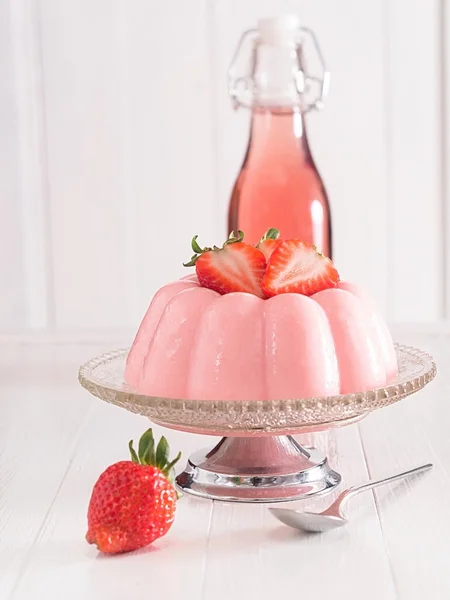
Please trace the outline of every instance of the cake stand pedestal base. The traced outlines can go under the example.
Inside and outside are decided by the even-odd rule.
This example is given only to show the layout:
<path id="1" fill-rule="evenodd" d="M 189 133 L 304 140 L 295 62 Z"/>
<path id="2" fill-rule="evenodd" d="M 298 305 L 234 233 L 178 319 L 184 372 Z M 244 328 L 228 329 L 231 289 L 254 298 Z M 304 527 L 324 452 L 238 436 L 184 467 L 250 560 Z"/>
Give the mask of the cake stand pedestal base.
<path id="1" fill-rule="evenodd" d="M 242 502 L 274 502 L 296 500 L 331 491 L 340 483 L 342 477 L 329 466 L 326 456 L 312 448 L 304 448 L 291 436 L 248 437 L 224 437 L 213 449 L 198 451 L 189 458 L 186 468 L 176 479 L 177 486 L 184 492 L 214 500 Z"/>
<path id="2" fill-rule="evenodd" d="M 396 344 L 396 350 L 399 369 L 396 377 L 385 387 L 348 394 L 315 398 L 264 401 L 250 400 L 211 401 L 207 400 L 184 400 L 141 395 L 124 381 L 124 372 L 128 349 L 113 351 L 92 359 L 79 369 L 79 382 L 91 393 L 101 399 L 147 417 L 152 421 L 166 427 L 196 434 L 213 435 L 228 435 L 212 450 L 195 453 L 189 460 L 186 469 L 177 479 L 178 486 L 185 492 L 210 499 L 243 502 L 272 502 L 301 499 L 330 491 L 338 485 L 341 479 L 340 475 L 331 469 L 325 456 L 312 448 L 303 448 L 291 436 L 279 434 L 305 433 L 348 425 L 373 411 L 398 401 L 420 390 L 435 377 L 436 367 L 431 356 L 418 349 Z"/>

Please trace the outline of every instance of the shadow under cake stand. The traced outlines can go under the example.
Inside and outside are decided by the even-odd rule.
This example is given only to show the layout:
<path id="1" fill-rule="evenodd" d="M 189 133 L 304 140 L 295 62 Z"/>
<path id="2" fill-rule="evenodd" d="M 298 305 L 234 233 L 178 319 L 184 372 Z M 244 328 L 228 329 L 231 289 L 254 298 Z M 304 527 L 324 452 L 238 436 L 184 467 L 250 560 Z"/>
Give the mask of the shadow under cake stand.
<path id="1" fill-rule="evenodd" d="M 117 350 L 92 359 L 80 368 L 79 379 L 81 385 L 98 398 L 149 418 L 153 422 L 168 428 L 199 434 L 221 436 L 221 440 L 214 448 L 197 451 L 189 458 L 185 469 L 176 479 L 177 486 L 185 492 L 210 499 L 245 502 L 271 502 L 296 500 L 330 491 L 340 483 L 342 477 L 331 468 L 326 456 L 314 448 L 302 447 L 291 435 L 330 429 L 355 423 L 372 411 L 392 404 L 420 390 L 435 377 L 436 367 L 431 356 L 415 348 L 396 344 L 399 372 L 397 377 L 385 387 L 351 394 L 312 398 L 266 401 L 203 401 L 150 397 L 138 393 L 124 381 L 125 360 L 129 350 Z"/>

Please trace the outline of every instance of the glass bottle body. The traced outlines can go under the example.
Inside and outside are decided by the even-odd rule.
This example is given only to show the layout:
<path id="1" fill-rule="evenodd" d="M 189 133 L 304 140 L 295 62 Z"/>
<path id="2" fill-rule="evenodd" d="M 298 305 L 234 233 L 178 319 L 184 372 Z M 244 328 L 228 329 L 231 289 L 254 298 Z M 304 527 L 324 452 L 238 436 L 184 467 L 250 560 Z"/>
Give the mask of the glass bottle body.
<path id="1" fill-rule="evenodd" d="M 283 239 L 296 238 L 313 244 L 327 256 L 331 256 L 331 223 L 329 203 L 323 183 L 310 153 L 304 125 L 304 119 L 301 112 L 291 107 L 276 108 L 262 107 L 254 107 L 252 113 L 251 133 L 247 151 L 241 170 L 235 183 L 230 202 L 228 224 L 229 231 L 239 229 L 244 230 L 248 243 L 256 243 L 267 229 L 274 227 L 280 230 Z"/>

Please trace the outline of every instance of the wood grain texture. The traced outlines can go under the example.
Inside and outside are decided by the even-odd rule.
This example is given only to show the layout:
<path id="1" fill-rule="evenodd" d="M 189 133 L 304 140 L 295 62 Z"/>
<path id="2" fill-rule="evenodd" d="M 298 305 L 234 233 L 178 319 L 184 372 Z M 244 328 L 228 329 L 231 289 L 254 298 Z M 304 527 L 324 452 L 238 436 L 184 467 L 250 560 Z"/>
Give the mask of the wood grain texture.
<path id="1" fill-rule="evenodd" d="M 211 109 L 207 8 L 207 0 L 188 3 L 171 0 L 161 3 L 155 14 L 155 4 L 146 0 L 135 0 L 132 5 L 124 0 L 120 5 L 120 45 L 118 50 L 120 63 L 122 201 L 126 209 L 126 225 L 124 230 L 128 275 L 126 280 L 133 296 L 131 309 L 133 326 L 146 309 L 153 293 L 167 281 L 189 273 L 181 264 L 191 257 L 190 241 L 196 233 L 207 246 L 217 242 L 213 131 L 214 125 Z"/>
<path id="2" fill-rule="evenodd" d="M 0 206 L 4 217 L 0 221 L 0 278 L 2 289 L 0 296 L 0 329 L 8 331 L 28 325 L 26 298 L 23 293 L 26 288 L 26 276 L 22 229 L 20 164 L 21 160 L 20 120 L 21 116 L 19 102 L 21 89 L 19 80 L 18 63 L 24 66 L 18 55 L 20 43 L 15 36 L 16 29 L 24 17 L 20 10 L 20 2 L 1 2 L 0 9 L 0 127 L 2 133 L 2 142 L 0 146 Z"/>
<path id="3" fill-rule="evenodd" d="M 132 324 L 140 316 L 157 288 L 169 279 L 183 274 L 182 262 L 190 256 L 190 239 L 196 232 L 213 240 L 214 206 L 209 101 L 205 1 L 191 6 L 172 1 L 162 4 L 155 19 L 154 4 L 138 1 L 131 4 L 120 0 L 88 2 L 84 0 L 72 5 L 51 0 L 41 0 L 42 42 L 45 79 L 52 217 L 52 255 L 54 263 L 56 319 L 57 327 L 111 327 Z M 176 9 L 179 18 L 172 18 Z"/>
<path id="4" fill-rule="evenodd" d="M 190 237 L 197 232 L 204 244 L 217 242 L 224 234 L 229 195 L 246 147 L 250 113 L 232 110 L 226 88 L 227 67 L 242 29 L 254 26 L 259 17 L 294 11 L 316 31 L 333 77 L 325 112 L 306 117 L 312 149 L 329 191 L 333 210 L 335 257 L 343 276 L 367 287 L 392 322 L 436 320 L 448 312 L 448 292 L 444 274 L 449 264 L 448 157 L 448 94 L 449 64 L 446 37 L 450 12 L 445 1 L 408 1 L 304 0 L 199 0 L 194 3 L 171 0 L 158 4 L 144 0 L 81 0 L 73 4 L 56 0 L 5 0 L 1 7 L 0 189 L 3 217 L 0 224 L 0 331 L 42 329 L 108 329 L 135 326 L 158 286 L 184 272 L 180 263 L 188 257 Z"/>
<path id="5" fill-rule="evenodd" d="M 443 122 L 442 124 L 444 129 L 442 151 L 442 170 L 441 174 L 442 178 L 443 193 L 442 202 L 442 223 L 445 234 L 443 246 L 445 277 L 444 299 L 445 305 L 444 314 L 446 318 L 450 315 L 450 279 L 448 275 L 450 267 L 450 237 L 447 233 L 450 229 L 450 118 L 448 111 L 450 104 L 450 88 L 449 84 L 450 78 L 450 5 L 449 0 L 443 0 L 441 7 L 441 25 L 440 38 L 442 55 L 441 56 L 441 80 L 445 82 L 441 90 L 441 115 Z"/>
<path id="6" fill-rule="evenodd" d="M 41 347 L 38 352 L 17 346 L 0 348 L 0 377 L 1 383 L 0 420 L 0 563 L 0 598 L 9 598 L 28 562 L 30 549 L 34 545 L 46 516 L 53 502 L 70 463 L 74 442 L 91 406 L 86 397 L 81 397 L 78 402 L 67 402 L 76 379 L 73 358 L 77 360 L 83 355 L 79 352 L 62 354 L 56 347 L 51 348 Z"/>
<path id="7" fill-rule="evenodd" d="M 127 439 L 137 438 L 149 423 L 144 419 L 90 397 L 75 381 L 78 364 L 110 346 L 95 345 L 2 340 L 0 344 L 0 399 L 0 426 L 0 600 L 102 599 L 145 598 L 156 595 L 175 600 L 185 596 L 194 600 L 260 598 L 264 600 L 300 590 L 314 600 L 333 593 L 338 597 L 397 600 L 440 599 L 448 597 L 450 586 L 446 571 L 449 543 L 448 464 L 449 449 L 446 403 L 448 388 L 444 375 L 450 354 L 449 327 L 431 334 L 403 330 L 399 340 L 426 349 L 435 355 L 441 375 L 425 390 L 403 402 L 372 414 L 358 426 L 298 438 L 306 445 L 313 443 L 328 453 L 331 464 L 344 475 L 343 487 L 432 460 L 436 465 L 432 474 L 376 491 L 375 499 L 370 491 L 353 498 L 348 505 L 349 526 L 324 535 L 303 536 L 279 524 L 262 505 L 237 505 L 197 500 L 186 495 L 179 503 L 176 521 L 168 535 L 147 549 L 121 557 L 101 557 L 84 540 L 87 506 L 94 481 L 106 466 L 127 456 Z M 167 430 L 166 435 L 174 449 L 181 448 L 185 460 L 191 451 L 213 443 L 215 439 Z M 293 504 L 311 510 L 322 510 L 335 495 Z"/>
<path id="8" fill-rule="evenodd" d="M 433 321 L 444 316 L 444 235 L 448 235 L 449 228 L 443 219 L 444 215 L 442 179 L 446 170 L 442 170 L 442 156 L 445 132 L 442 125 L 445 120 L 444 111 L 448 112 L 448 104 L 442 104 L 443 82 L 442 78 L 441 17 L 441 2 L 437 0 L 392 0 L 386 3 L 384 54 L 386 124 L 386 166 L 388 177 L 387 247 L 389 260 L 386 266 L 390 296 L 389 318 L 394 322 Z M 419 240 L 430 240 L 425 253 Z M 416 277 L 421 272 L 420 283 Z M 420 39 L 420 48 L 415 46 Z"/>
<path id="9" fill-rule="evenodd" d="M 126 265 L 124 261 L 123 226 L 123 198 L 120 192 L 120 133 L 118 123 L 120 88 L 116 62 L 117 26 L 117 2 L 83 0 L 76 3 L 63 3 L 52 0 L 42 0 L 39 5 L 42 34 L 42 54 L 46 105 L 46 124 L 51 222 L 51 255 L 53 259 L 55 319 L 56 327 L 106 327 L 116 322 L 119 327 L 127 317 L 128 287 L 118 282 L 126 282 Z"/>
<path id="10" fill-rule="evenodd" d="M 76 447 L 67 472 L 56 499 L 46 516 L 38 538 L 29 553 L 26 571 L 17 582 L 14 598 L 23 599 L 32 597 L 34 590 L 45 586 L 47 598 L 56 597 L 60 594 L 69 599 L 84 598 L 107 598 L 120 600 L 132 596 L 137 599 L 156 594 L 175 599 L 183 597 L 188 589 L 191 598 L 200 598 L 207 551 L 209 525 L 212 509 L 212 504 L 189 498 L 183 499 L 177 510 L 177 524 L 166 537 L 158 541 L 151 547 L 123 557 L 99 557 L 95 548 L 88 546 L 84 539 L 86 528 L 86 513 L 92 487 L 101 472 L 112 462 L 128 458 L 126 437 L 138 438 L 148 424 L 143 418 L 123 413 L 112 407 L 98 404 L 93 417 L 83 430 Z M 60 562 L 62 554 L 66 557 L 63 562 L 64 580 L 51 576 L 51 565 Z M 184 437 L 175 435 L 169 437 L 175 444 Z M 80 486 L 80 480 L 87 480 L 88 486 Z M 156 426 L 154 431 L 159 435 L 160 431 Z"/>
<path id="11" fill-rule="evenodd" d="M 448 575 L 448 558 L 450 554 L 450 536 L 446 533 L 450 518 L 450 492 L 448 464 L 450 453 L 448 397 L 450 389 L 446 376 L 450 363 L 450 350 L 449 337 L 444 335 L 426 336 L 404 335 L 400 336 L 405 343 L 419 345 L 433 354 L 438 366 L 438 378 L 420 393 L 401 403 L 375 413 L 360 425 L 365 454 L 372 476 L 429 462 L 434 462 L 434 469 L 430 474 L 376 491 L 377 507 L 386 547 L 394 577 L 398 597 L 410 600 L 439 600 L 450 596 L 450 579 Z"/>
<path id="12" fill-rule="evenodd" d="M 11 11 L 12 38 L 14 42 L 14 68 L 16 101 L 18 117 L 17 128 L 19 159 L 17 175 L 19 187 L 20 229 L 12 232 L 20 236 L 22 247 L 24 271 L 24 282 L 18 302 L 26 302 L 26 326 L 31 329 L 52 329 L 54 325 L 53 271 L 51 257 L 51 239 L 47 150 L 45 103 L 45 86 L 41 47 L 41 33 L 38 4 L 37 0 L 20 0 L 16 2 L 10 1 Z"/>
<path id="13" fill-rule="evenodd" d="M 203 599 L 215 598 L 245 598 L 249 597 L 269 599 L 281 593 L 291 594 L 297 591 L 310 598 L 320 598 L 333 595 L 347 586 L 351 578 L 352 598 L 394 599 L 392 579 L 372 495 L 366 494 L 355 500 L 352 506 L 352 517 L 355 522 L 354 530 L 344 529 L 332 531 L 327 537 L 320 535 L 303 535 L 282 525 L 271 516 L 264 505 L 222 505 L 215 502 L 208 551 Z M 312 443 L 327 453 L 334 468 L 343 474 L 342 489 L 367 479 L 367 472 L 357 427 L 299 438 L 305 444 Z M 315 511 L 324 509 L 335 498 L 336 494 L 313 500 L 289 503 L 289 507 Z M 373 581 L 368 588 L 367 580 Z"/>

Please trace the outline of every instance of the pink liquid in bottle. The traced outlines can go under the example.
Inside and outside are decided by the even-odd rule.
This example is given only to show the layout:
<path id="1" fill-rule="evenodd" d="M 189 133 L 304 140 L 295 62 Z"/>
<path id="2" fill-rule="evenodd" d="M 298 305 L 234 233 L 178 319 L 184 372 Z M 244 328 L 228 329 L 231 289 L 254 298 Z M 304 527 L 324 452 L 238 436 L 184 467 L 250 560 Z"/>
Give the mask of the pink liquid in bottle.
<path id="1" fill-rule="evenodd" d="M 302 115 L 290 109 L 270 109 L 254 108 L 253 113 L 251 131 L 248 149 L 242 168 L 234 187 L 230 202 L 228 227 L 229 231 L 239 229 L 246 233 L 245 241 L 256 244 L 265 231 L 272 227 L 280 229 L 282 239 L 297 238 L 315 245 L 325 254 L 331 256 L 331 229 L 329 204 L 322 181 L 311 156 L 306 137 Z"/>

